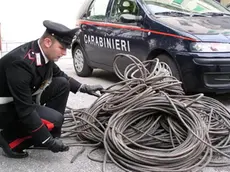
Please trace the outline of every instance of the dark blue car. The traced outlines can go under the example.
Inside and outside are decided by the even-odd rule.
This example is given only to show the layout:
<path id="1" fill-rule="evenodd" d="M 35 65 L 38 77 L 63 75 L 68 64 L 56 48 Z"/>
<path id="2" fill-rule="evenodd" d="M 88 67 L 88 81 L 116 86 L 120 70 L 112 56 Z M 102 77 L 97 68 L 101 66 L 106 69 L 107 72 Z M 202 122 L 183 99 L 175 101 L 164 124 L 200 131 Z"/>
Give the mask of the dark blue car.
<path id="1" fill-rule="evenodd" d="M 80 29 L 72 45 L 72 51 L 75 70 L 78 76 L 90 76 L 94 68 L 99 68 L 113 72 L 113 64 L 114 58 L 117 53 L 124 53 L 131 54 L 137 57 L 142 61 L 156 58 L 168 64 L 172 71 L 173 75 L 182 81 L 185 92 L 230 92 L 230 12 L 224 7 L 214 0 L 86 0 L 78 15 L 78 25 Z M 131 62 L 124 59 L 118 62 L 120 68 L 123 69 Z"/>

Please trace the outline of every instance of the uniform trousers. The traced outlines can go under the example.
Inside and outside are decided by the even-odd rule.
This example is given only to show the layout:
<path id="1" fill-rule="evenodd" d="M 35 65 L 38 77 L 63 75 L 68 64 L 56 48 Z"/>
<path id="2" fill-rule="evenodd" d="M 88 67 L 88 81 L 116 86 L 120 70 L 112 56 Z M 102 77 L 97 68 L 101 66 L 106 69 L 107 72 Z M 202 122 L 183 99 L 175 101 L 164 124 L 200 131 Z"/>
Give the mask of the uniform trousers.
<path id="1" fill-rule="evenodd" d="M 37 105 L 36 110 L 42 121 L 47 127 L 53 137 L 60 137 L 61 133 L 61 129 L 64 119 L 64 113 L 70 90 L 70 85 L 66 78 L 62 77 L 54 77 L 51 83 L 43 92 L 41 96 L 41 105 Z M 39 145 L 39 143 L 34 143 L 30 134 L 26 129 L 26 126 L 22 122 L 23 119 L 19 119 L 16 110 L 15 110 L 13 102 L 10 102 L 7 107 L 7 112 L 0 108 L 0 128 L 2 129 L 1 134 L 9 144 L 9 145 L 12 150 L 19 151 L 27 148 L 33 145 Z"/>

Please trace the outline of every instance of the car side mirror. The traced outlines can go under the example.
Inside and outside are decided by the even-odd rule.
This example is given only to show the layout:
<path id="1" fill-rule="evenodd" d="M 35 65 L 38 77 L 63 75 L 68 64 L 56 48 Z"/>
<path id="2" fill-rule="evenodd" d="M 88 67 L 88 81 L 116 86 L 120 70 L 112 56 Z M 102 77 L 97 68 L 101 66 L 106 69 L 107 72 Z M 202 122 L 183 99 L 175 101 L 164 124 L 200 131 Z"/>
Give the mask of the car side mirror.
<path id="1" fill-rule="evenodd" d="M 126 23 L 131 23 L 140 22 L 141 21 L 143 17 L 142 16 L 138 16 L 131 14 L 121 14 L 120 17 L 120 21 Z"/>
<path id="2" fill-rule="evenodd" d="M 91 11 L 88 11 L 84 13 L 82 17 L 83 18 L 87 18 L 89 15 L 90 17 Z"/>

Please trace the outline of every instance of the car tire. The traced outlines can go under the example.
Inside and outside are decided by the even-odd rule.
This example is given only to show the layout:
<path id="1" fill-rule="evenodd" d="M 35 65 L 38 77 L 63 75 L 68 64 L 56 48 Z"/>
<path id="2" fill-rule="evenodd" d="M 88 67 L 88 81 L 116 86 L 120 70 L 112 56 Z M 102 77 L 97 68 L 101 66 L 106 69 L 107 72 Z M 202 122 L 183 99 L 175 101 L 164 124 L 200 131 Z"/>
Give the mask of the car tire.
<path id="1" fill-rule="evenodd" d="M 85 55 L 81 47 L 80 46 L 76 46 L 73 51 L 73 55 L 72 53 L 73 59 L 73 63 L 75 71 L 78 76 L 85 77 L 90 76 L 92 74 L 93 70 L 87 63 Z"/>
<path id="2" fill-rule="evenodd" d="M 171 57 L 165 54 L 161 54 L 156 57 L 157 58 L 158 58 L 160 62 L 165 62 L 170 68 L 173 76 L 177 78 L 179 80 L 181 80 L 180 74 L 175 62 L 173 60 Z"/>

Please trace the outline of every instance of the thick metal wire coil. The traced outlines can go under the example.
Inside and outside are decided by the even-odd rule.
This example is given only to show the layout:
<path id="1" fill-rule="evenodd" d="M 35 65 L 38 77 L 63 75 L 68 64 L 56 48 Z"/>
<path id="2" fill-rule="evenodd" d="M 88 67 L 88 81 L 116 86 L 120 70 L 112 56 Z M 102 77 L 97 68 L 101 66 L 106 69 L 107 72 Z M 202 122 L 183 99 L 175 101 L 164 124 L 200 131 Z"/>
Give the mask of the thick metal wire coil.
<path id="1" fill-rule="evenodd" d="M 71 146 L 77 145 L 103 147 L 106 153 L 103 162 L 103 171 L 105 171 L 105 164 L 108 159 L 125 171 L 151 172 L 154 171 L 174 172 L 189 171 L 198 171 L 207 166 L 222 166 L 229 165 L 229 162 L 216 161 L 214 155 L 223 156 L 230 158 L 228 152 L 230 137 L 230 116 L 229 112 L 222 103 L 212 98 L 200 94 L 188 96 L 184 94 L 180 81 L 173 77 L 170 68 L 165 64 L 156 59 L 144 62 L 140 62 L 136 57 L 124 54 L 119 54 L 115 57 L 114 66 L 114 71 L 122 81 L 107 88 L 102 96 L 97 99 L 89 108 L 76 110 L 69 108 L 66 110 L 65 119 L 62 130 L 62 137 L 73 137 L 77 138 L 78 142 L 68 144 Z M 124 74 L 121 73 L 117 64 L 118 58 L 129 58 L 133 63 L 126 68 Z"/>

